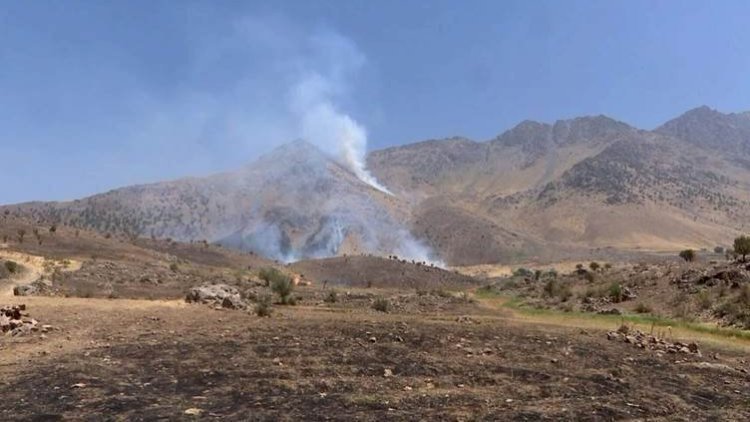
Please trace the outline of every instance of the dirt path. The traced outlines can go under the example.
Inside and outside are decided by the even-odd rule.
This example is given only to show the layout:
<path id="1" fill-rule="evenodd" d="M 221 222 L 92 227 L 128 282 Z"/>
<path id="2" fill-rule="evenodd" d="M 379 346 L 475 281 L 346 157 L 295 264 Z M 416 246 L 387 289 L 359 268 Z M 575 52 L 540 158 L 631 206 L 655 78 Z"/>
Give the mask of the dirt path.
<path id="1" fill-rule="evenodd" d="M 0 287 L 0 297 L 6 297 L 13 296 L 13 290 L 15 286 L 19 286 L 31 284 L 41 278 L 45 273 L 45 263 L 49 261 L 43 257 L 8 250 L 4 248 L 0 248 L 0 258 L 17 262 L 24 268 L 24 271 L 16 277 L 12 278 L 8 284 Z M 65 271 L 76 271 L 81 268 L 81 262 L 74 260 L 67 260 L 67 265 L 60 270 Z"/>

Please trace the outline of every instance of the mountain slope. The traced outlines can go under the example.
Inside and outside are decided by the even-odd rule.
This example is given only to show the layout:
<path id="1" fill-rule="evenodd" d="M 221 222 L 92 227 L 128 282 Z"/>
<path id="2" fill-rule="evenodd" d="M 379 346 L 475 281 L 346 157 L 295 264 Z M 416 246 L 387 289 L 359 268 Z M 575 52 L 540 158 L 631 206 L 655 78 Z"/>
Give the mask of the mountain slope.
<path id="1" fill-rule="evenodd" d="M 599 248 L 626 250 L 670 250 L 727 245 L 750 222 L 750 113 L 725 114 L 703 107 L 688 112 L 652 131 L 641 130 L 605 116 L 580 117 L 551 124 L 526 121 L 490 140 L 480 142 L 464 138 L 433 140 L 375 151 L 368 156 L 368 169 L 395 194 L 388 195 L 362 182 L 344 166 L 302 141 L 279 148 L 236 172 L 125 188 L 71 202 L 21 204 L 4 208 L 41 220 L 89 227 L 102 231 L 190 240 L 206 240 L 284 260 L 323 257 L 352 253 L 394 254 L 422 260 L 430 256 L 429 247 L 448 264 L 461 265 L 584 257 Z"/>
<path id="2" fill-rule="evenodd" d="M 698 114 L 714 122 L 708 127 L 721 127 L 721 136 L 704 141 L 704 135 L 674 121 L 653 132 L 639 130 L 603 116 L 585 117 L 548 124 L 527 121 L 487 142 L 445 140 L 394 148 L 372 153 L 369 163 L 373 173 L 391 186 L 419 191 L 426 198 L 416 207 L 421 226 L 443 227 L 446 233 L 436 234 L 434 228 L 428 237 L 432 246 L 442 251 L 473 250 L 474 259 L 448 254 L 462 262 L 487 261 L 493 255 L 502 261 L 518 257 L 532 258 L 556 249 L 611 247 L 668 250 L 686 247 L 711 247 L 729 242 L 740 231 L 750 215 L 750 172 L 738 154 L 718 154 L 711 149 L 719 139 L 739 148 L 750 143 L 744 124 L 747 114 L 726 115 L 698 110 Z M 455 221 L 453 225 L 445 225 L 446 219 Z"/>
<path id="3" fill-rule="evenodd" d="M 126 232 L 136 236 L 169 237 L 180 240 L 208 240 L 282 260 L 360 252 L 378 252 L 384 254 L 396 251 L 407 256 L 424 258 L 418 254 L 419 245 L 399 222 L 405 220 L 406 211 L 397 198 L 383 193 L 362 182 L 337 162 L 305 142 L 296 142 L 277 149 L 238 171 L 201 178 L 193 178 L 124 188 L 70 202 L 21 204 L 9 208 L 42 220 L 92 228 L 105 232 Z"/>

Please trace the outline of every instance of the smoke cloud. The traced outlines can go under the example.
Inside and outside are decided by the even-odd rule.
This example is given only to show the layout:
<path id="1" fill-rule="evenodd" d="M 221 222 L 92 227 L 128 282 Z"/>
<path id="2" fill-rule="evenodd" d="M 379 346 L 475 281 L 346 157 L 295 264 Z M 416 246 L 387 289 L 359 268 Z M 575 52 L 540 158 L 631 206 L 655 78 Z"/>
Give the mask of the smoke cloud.
<path id="1" fill-rule="evenodd" d="M 311 143 L 330 153 L 365 183 L 383 192 L 390 194 L 389 190 L 378 182 L 366 169 L 365 160 L 367 149 L 367 134 L 365 128 L 351 117 L 336 107 L 336 96 L 345 96 L 348 91 L 348 80 L 351 74 L 356 72 L 365 64 L 365 58 L 350 41 L 337 34 L 329 32 L 322 34 L 317 34 L 311 38 L 312 45 L 325 52 L 325 61 L 322 66 L 327 72 L 314 66 L 303 70 L 299 79 L 290 90 L 290 108 L 294 116 L 298 121 L 298 137 Z"/>

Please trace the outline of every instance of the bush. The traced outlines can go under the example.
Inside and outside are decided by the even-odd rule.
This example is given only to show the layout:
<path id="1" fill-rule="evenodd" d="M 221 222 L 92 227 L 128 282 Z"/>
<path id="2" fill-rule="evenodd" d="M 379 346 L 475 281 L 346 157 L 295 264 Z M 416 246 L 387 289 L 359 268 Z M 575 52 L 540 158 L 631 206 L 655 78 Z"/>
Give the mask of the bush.
<path id="1" fill-rule="evenodd" d="M 275 293 L 280 297 L 280 304 L 286 304 L 293 305 L 296 303 L 295 299 L 290 297 L 295 287 L 293 282 L 291 278 L 280 273 L 279 272 L 280 276 L 274 276 L 271 282 L 271 290 Z"/>
<path id="2" fill-rule="evenodd" d="M 338 302 L 337 292 L 335 290 L 331 290 L 326 297 L 325 296 L 324 302 L 329 303 L 334 303 Z"/>
<path id="3" fill-rule="evenodd" d="M 534 276 L 534 272 L 528 269 L 521 267 L 522 268 L 518 268 L 513 272 L 513 276 L 516 277 L 532 278 Z"/>
<path id="4" fill-rule="evenodd" d="M 712 301 L 710 293 L 706 290 L 702 290 L 704 291 L 699 292 L 697 296 L 697 301 L 700 309 L 705 310 L 710 309 L 712 306 Z"/>
<path id="5" fill-rule="evenodd" d="M 173 263 L 170 264 L 169 269 L 173 272 L 178 272 L 179 270 L 179 266 L 178 264 L 173 262 Z"/>
<path id="6" fill-rule="evenodd" d="M 741 255 L 743 262 L 746 260 L 746 256 L 750 253 L 750 237 L 744 235 L 737 237 L 734 241 L 734 246 L 733 244 L 734 251 L 737 255 Z"/>
<path id="7" fill-rule="evenodd" d="M 269 317 L 271 314 L 273 309 L 272 306 L 272 297 L 267 294 L 259 296 L 254 309 L 257 316 L 262 317 Z"/>
<path id="8" fill-rule="evenodd" d="M 716 246 L 714 249 L 714 253 L 719 254 L 723 254 L 724 252 L 724 248 L 721 246 Z"/>
<path id="9" fill-rule="evenodd" d="M 591 262 L 589 265 L 590 270 L 595 272 L 599 270 L 601 267 L 599 266 L 601 265 L 596 262 Z"/>
<path id="10" fill-rule="evenodd" d="M 12 261 L 6 261 L 4 265 L 6 269 L 10 274 L 14 274 L 18 272 L 19 270 L 19 266 L 16 262 Z"/>
<path id="11" fill-rule="evenodd" d="M 623 291 L 622 286 L 618 283 L 614 283 L 610 285 L 609 289 L 608 294 L 610 298 L 614 303 L 618 303 L 622 301 L 623 297 Z"/>
<path id="12" fill-rule="evenodd" d="M 555 297 L 559 298 L 563 302 L 565 302 L 572 297 L 572 293 L 569 286 L 565 285 L 561 283 L 556 279 L 551 279 L 547 281 L 544 287 L 545 293 L 550 297 Z"/>
<path id="13" fill-rule="evenodd" d="M 282 272 L 275 268 L 271 267 L 267 267 L 261 269 L 258 274 L 259 278 L 265 282 L 267 287 L 276 281 L 282 280 L 288 278 Z"/>
<path id="14" fill-rule="evenodd" d="M 377 311 L 386 313 L 389 312 L 390 308 L 390 302 L 385 298 L 380 297 L 380 298 L 375 299 L 374 304 L 373 302 L 372 308 Z"/>
<path id="15" fill-rule="evenodd" d="M 596 278 L 594 273 L 584 270 L 582 274 L 583 277 L 587 282 L 592 283 L 594 282 Z"/>
<path id="16" fill-rule="evenodd" d="M 549 269 L 546 273 L 543 274 L 543 278 L 552 278 L 554 279 L 558 277 L 558 273 L 557 270 L 553 269 Z"/>
<path id="17" fill-rule="evenodd" d="M 651 313 L 652 311 L 651 307 L 643 303 L 639 303 L 635 306 L 634 310 L 635 312 L 640 314 L 647 313 Z"/>
<path id="18" fill-rule="evenodd" d="M 687 262 L 692 262 L 694 261 L 696 257 L 696 253 L 694 250 L 690 249 L 685 249 L 687 250 L 684 250 L 679 253 L 679 257 L 686 261 Z"/>
<path id="19" fill-rule="evenodd" d="M 612 269 L 612 264 L 610 263 L 605 263 L 603 267 L 603 268 L 605 268 L 603 269 L 608 271 L 608 270 Z"/>

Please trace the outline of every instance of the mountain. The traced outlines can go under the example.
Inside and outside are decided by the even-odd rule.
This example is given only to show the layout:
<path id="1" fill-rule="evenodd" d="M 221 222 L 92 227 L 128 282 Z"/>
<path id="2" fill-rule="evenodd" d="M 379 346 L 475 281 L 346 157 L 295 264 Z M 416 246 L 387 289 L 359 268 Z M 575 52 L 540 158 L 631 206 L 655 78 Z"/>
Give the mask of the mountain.
<path id="1" fill-rule="evenodd" d="M 726 244 L 745 228 L 750 202 L 750 167 L 741 152 L 750 142 L 744 123 L 749 113 L 728 115 L 699 108 L 685 115 L 688 119 L 679 118 L 654 131 L 640 130 L 604 116 L 584 117 L 549 124 L 527 121 L 486 142 L 457 139 L 436 140 L 373 152 L 368 161 L 373 173 L 389 187 L 422 198 L 414 213 L 418 234 L 426 237 L 430 245 L 448 255 L 447 261 L 467 264 L 491 261 L 484 255 L 501 256 L 501 260 L 554 259 L 562 251 L 599 248 L 673 250 L 686 247 L 710 247 Z M 720 136 L 709 136 L 695 130 L 708 126 L 720 132 Z M 716 142 L 723 142 L 724 153 L 716 151 Z M 696 114 L 704 120 L 699 124 L 693 121 Z M 436 226 L 444 229 L 436 234 Z"/>
<path id="2" fill-rule="evenodd" d="M 548 123 L 525 121 L 490 140 L 479 141 L 458 137 L 420 142 L 371 152 L 367 158 L 368 169 L 395 195 L 384 193 L 359 180 L 349 169 L 304 141 L 286 145 L 235 171 L 211 176 L 123 188 L 71 202 L 18 204 L 4 208 L 44 221 L 89 227 L 102 231 L 190 240 L 206 240 L 284 260 L 355 253 L 396 254 L 422 260 L 430 256 L 430 250 L 450 265 L 463 265 L 586 257 L 597 251 L 657 250 L 670 251 L 688 247 L 702 248 L 728 244 L 734 236 L 746 230 L 750 207 L 750 113 L 724 114 L 703 106 L 682 115 L 649 132 L 605 116 L 588 116 Z"/>
<path id="3" fill-rule="evenodd" d="M 93 228 L 102 232 L 118 232 L 187 241 L 206 240 L 284 260 L 370 251 L 384 254 L 399 250 L 407 256 L 405 249 L 414 247 L 406 234 L 408 230 L 399 223 L 405 219 L 406 210 L 396 198 L 379 191 L 362 182 L 343 166 L 306 142 L 298 141 L 279 148 L 239 170 L 202 178 L 190 178 L 160 183 L 128 187 L 70 202 L 28 203 L 10 207 L 14 211 L 24 213 L 40 220 Z"/>
<path id="4" fill-rule="evenodd" d="M 750 112 L 725 114 L 704 106 L 698 108 L 691 110 L 676 118 L 667 122 L 655 130 L 655 132 L 679 138 L 699 147 L 711 150 L 718 154 L 735 154 L 746 155 L 750 154 Z"/>

